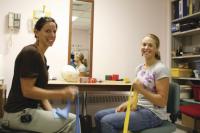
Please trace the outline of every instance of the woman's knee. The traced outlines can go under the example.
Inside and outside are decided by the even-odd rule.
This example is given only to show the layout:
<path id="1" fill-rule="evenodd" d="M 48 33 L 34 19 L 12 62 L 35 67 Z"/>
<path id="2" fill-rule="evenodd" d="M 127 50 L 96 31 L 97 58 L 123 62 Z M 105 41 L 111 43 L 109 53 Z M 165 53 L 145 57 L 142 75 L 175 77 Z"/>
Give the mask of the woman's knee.
<path id="1" fill-rule="evenodd" d="M 112 107 L 111 109 L 107 109 L 101 110 L 97 112 L 96 112 L 95 116 L 95 120 L 100 120 L 105 116 L 109 114 L 110 114 L 114 113 L 114 109 Z"/>
<path id="2" fill-rule="evenodd" d="M 112 124 L 113 122 L 113 118 L 112 120 L 111 115 L 107 115 L 103 117 L 100 121 L 101 124 Z M 116 122 L 116 121 L 115 120 L 115 122 Z"/>
<path id="3" fill-rule="evenodd" d="M 101 111 L 96 112 L 94 117 L 95 121 L 100 121 L 101 119 L 104 115 L 103 110 L 99 110 Z"/>

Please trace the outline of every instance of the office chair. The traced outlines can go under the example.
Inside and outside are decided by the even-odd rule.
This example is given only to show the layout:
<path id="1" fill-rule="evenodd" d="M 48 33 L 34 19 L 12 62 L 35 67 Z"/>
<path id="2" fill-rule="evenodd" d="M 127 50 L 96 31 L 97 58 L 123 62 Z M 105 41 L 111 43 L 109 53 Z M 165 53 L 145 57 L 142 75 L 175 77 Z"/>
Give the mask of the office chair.
<path id="1" fill-rule="evenodd" d="M 142 131 L 134 132 L 135 133 L 171 133 L 175 131 L 176 129 L 176 125 L 174 124 L 176 121 L 178 116 L 180 101 L 180 86 L 176 83 L 172 82 L 171 84 L 170 82 L 169 90 L 167 106 L 167 112 L 170 113 L 170 118 L 171 122 L 167 120 L 163 120 L 163 124 L 161 126 L 153 128 L 141 130 Z M 131 133 L 130 130 L 129 133 Z"/>

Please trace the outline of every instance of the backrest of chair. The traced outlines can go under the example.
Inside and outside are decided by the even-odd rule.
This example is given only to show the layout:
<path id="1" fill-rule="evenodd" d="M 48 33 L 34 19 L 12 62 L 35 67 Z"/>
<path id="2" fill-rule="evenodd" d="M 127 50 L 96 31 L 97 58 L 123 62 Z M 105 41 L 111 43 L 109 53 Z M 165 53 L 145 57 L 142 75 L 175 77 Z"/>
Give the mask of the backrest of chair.
<path id="1" fill-rule="evenodd" d="M 171 82 L 169 86 L 168 100 L 167 105 L 167 112 L 170 113 L 174 114 L 178 112 L 179 111 L 180 99 L 180 87 L 177 83 Z"/>

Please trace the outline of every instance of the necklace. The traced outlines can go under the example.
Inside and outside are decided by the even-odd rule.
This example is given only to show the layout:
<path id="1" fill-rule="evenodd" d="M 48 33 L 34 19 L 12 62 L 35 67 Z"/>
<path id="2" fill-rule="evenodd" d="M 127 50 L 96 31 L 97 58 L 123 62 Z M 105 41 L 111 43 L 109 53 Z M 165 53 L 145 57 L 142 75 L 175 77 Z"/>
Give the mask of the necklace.
<path id="1" fill-rule="evenodd" d="M 45 59 L 44 54 L 38 44 L 35 44 L 38 51 L 42 58 L 43 62 L 45 62 Z"/>

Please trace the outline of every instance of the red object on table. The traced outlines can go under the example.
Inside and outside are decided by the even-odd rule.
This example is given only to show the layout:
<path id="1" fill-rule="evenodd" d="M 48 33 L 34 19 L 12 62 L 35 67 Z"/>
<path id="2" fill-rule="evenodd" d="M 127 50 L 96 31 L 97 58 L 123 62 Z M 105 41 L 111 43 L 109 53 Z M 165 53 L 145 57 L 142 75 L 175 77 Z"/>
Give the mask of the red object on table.
<path id="1" fill-rule="evenodd" d="M 115 81 L 119 80 L 119 75 L 117 74 L 113 74 L 112 76 L 112 80 L 116 80 Z"/>
<path id="2" fill-rule="evenodd" d="M 94 78 L 89 78 L 88 84 L 89 83 L 96 83 L 98 81 Z"/>

